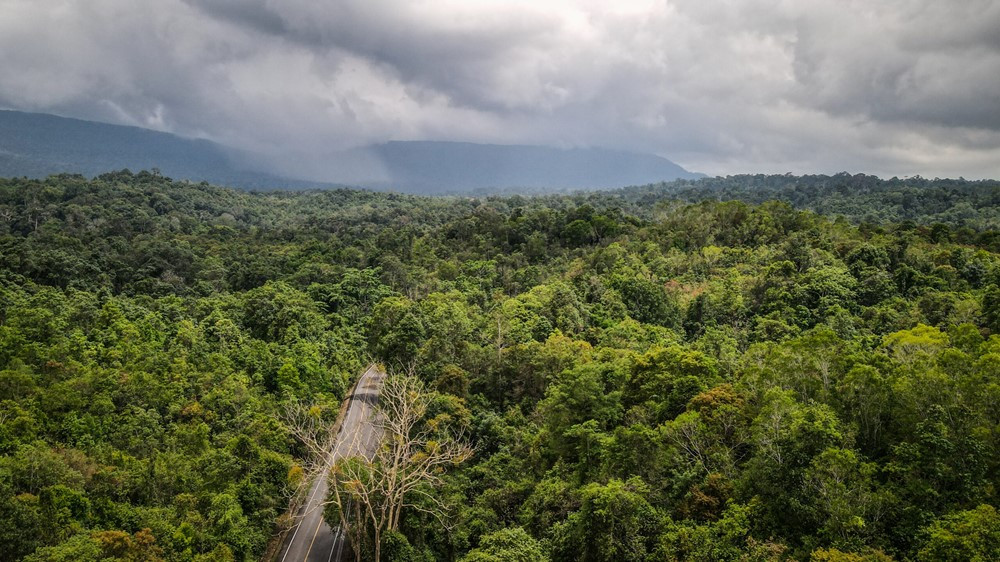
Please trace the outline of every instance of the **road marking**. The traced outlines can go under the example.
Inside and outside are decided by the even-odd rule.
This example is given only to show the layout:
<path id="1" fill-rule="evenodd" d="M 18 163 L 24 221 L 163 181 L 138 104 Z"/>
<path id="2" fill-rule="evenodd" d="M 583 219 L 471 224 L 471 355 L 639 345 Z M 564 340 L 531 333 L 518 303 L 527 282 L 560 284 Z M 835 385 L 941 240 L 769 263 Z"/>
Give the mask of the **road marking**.
<path id="1" fill-rule="evenodd" d="M 364 443 L 360 442 L 359 437 L 365 437 L 364 427 L 367 414 L 375 409 L 363 399 L 358 406 L 354 407 L 359 394 L 372 395 L 371 389 L 374 385 L 372 379 L 382 380 L 376 368 L 373 364 L 363 375 L 358 387 L 368 392 L 360 392 L 356 389 L 355 393 L 348 398 L 352 400 L 342 427 L 355 427 L 350 440 L 338 439 L 331 452 L 328 461 L 327 472 L 338 457 L 349 456 L 353 453 L 367 454 L 360 450 L 353 451 L 355 443 L 359 449 L 363 447 L 367 450 L 373 439 L 370 431 Z M 337 551 L 337 562 L 341 559 L 346 540 L 344 524 L 335 530 L 331 529 L 334 541 L 328 558 L 328 562 L 332 561 L 334 552 Z M 328 474 L 321 474 L 322 479 L 317 481 L 309 498 L 300 511 L 301 517 L 315 509 L 312 505 L 317 493 L 326 481 Z M 281 562 L 285 561 L 295 542 L 298 531 L 302 526 L 301 518 L 295 528 L 282 557 Z M 324 522 L 321 515 L 303 560 L 307 560 Z M 345 514 L 345 521 L 349 514 Z M 346 446 L 346 452 L 342 450 Z M 347 437 L 346 432 L 343 437 Z"/>
<path id="2" fill-rule="evenodd" d="M 304 561 L 308 560 L 309 555 L 313 546 L 320 529 L 324 521 L 321 516 L 316 528 L 313 537 L 305 554 L 303 559 Z"/>
<path id="3" fill-rule="evenodd" d="M 339 562 L 342 558 L 342 554 L 345 541 L 344 539 L 343 526 L 340 532 L 340 536 L 339 547 L 337 550 L 337 561 Z M 332 556 L 332 551 L 331 554 Z"/>
<path id="4" fill-rule="evenodd" d="M 305 513 L 312 502 L 316 494 L 321 487 L 320 481 L 317 481 L 309 498 L 300 511 L 300 513 Z M 295 530 L 289 542 L 288 548 L 286 549 L 281 561 L 284 562 L 293 544 L 298 531 L 301 526 L 301 520 L 295 525 Z"/>
<path id="5" fill-rule="evenodd" d="M 335 551 L 339 551 L 337 560 L 339 562 L 343 547 L 344 540 L 343 531 L 343 522 L 340 527 L 333 531 L 334 535 L 334 539 L 328 559 L 329 562 L 333 559 L 333 555 Z M 354 443 L 354 437 L 358 434 L 360 427 L 364 422 L 365 413 L 365 403 L 363 400 L 359 405 L 360 414 L 354 417 L 359 417 L 360 419 L 353 432 L 351 442 Z M 349 443 L 347 455 L 352 454 Z M 346 520 L 349 514 L 342 514 L 342 518 Z"/>
<path id="6" fill-rule="evenodd" d="M 330 554 L 329 554 L 327 562 L 331 562 L 335 550 L 338 543 L 340 534 L 339 529 L 334 531 L 334 542 L 331 548 Z M 338 561 L 339 562 L 339 558 Z"/>

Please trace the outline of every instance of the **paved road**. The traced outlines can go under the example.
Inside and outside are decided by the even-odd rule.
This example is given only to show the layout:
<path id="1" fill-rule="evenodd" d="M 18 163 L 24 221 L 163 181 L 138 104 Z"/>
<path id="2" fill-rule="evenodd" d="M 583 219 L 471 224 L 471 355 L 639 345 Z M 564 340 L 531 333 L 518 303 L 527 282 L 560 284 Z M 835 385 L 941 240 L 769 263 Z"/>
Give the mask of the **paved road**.
<path id="1" fill-rule="evenodd" d="M 339 562 L 347 549 L 340 529 L 332 530 L 322 518 L 323 505 L 328 491 L 326 472 L 317 478 L 309 492 L 308 499 L 299 512 L 297 525 L 287 536 L 279 558 L 283 562 Z M 329 463 L 343 456 L 361 453 L 367 456 L 373 454 L 376 443 L 376 434 L 370 416 L 385 374 L 372 364 L 362 376 L 355 391 L 353 399 L 346 414 L 334 448 L 331 453 Z"/>

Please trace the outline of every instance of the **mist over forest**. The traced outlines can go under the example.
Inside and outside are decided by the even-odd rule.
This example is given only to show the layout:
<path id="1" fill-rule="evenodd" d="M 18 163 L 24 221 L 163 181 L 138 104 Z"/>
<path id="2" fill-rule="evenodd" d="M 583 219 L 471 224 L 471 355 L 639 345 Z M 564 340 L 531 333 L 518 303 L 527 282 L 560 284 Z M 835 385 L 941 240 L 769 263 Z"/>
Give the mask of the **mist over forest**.
<path id="1" fill-rule="evenodd" d="M 695 0 L 285 1 L 192 0 L 57 2 L 0 0 L 0 562 L 681 562 L 986 562 L 1000 556 L 1000 2 L 854 0 L 701 2 Z"/>

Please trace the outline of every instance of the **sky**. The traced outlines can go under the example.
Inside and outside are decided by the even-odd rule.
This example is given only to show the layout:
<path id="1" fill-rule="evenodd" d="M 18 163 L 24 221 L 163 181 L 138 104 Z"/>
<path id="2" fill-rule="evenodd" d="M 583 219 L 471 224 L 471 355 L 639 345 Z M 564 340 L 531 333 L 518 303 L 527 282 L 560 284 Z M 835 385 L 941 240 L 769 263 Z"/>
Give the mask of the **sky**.
<path id="1" fill-rule="evenodd" d="M 575 147 L 595 146 L 660 154 L 691 170 L 716 175 L 743 173 L 872 173 L 884 176 L 1000 178 L 1000 0 L 528 0 L 0 0 L 0 103 L 1 107 L 146 127 L 216 141 L 261 154 L 280 167 L 324 174 L 324 155 L 340 149 L 392 140 L 440 140 Z"/>

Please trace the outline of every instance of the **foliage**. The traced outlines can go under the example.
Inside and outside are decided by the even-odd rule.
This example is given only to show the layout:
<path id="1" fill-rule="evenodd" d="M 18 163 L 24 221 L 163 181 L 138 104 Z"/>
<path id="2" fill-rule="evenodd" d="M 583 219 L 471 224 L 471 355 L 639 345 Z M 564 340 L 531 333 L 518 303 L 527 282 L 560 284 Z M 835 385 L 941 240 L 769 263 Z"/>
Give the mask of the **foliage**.
<path id="1" fill-rule="evenodd" d="M 830 176 L 737 176 L 597 193 L 543 196 L 426 198 L 349 190 L 291 193 L 247 193 L 122 170 L 87 180 L 80 176 L 0 180 L 0 560 L 248 560 L 260 556 L 316 456 L 290 419 L 329 423 L 363 364 L 371 360 L 409 372 L 427 397 L 420 419 L 466 435 L 476 454 L 396 496 L 378 544 L 387 559 L 639 560 L 854 560 L 995 558 L 1000 482 L 1000 240 L 995 182 Z"/>

